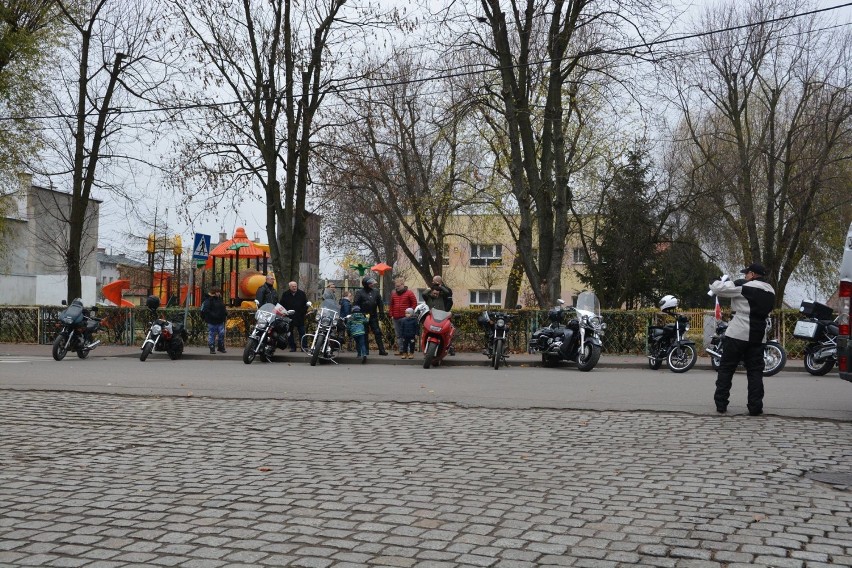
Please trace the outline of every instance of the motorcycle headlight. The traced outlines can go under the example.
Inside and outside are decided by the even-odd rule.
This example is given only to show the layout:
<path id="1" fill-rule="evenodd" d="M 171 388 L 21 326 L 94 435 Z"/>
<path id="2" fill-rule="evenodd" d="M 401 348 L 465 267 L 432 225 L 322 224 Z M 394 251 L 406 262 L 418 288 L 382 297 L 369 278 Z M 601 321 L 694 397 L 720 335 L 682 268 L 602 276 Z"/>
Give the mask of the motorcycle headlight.
<path id="1" fill-rule="evenodd" d="M 70 324 L 73 322 L 73 318 L 71 317 L 65 317 L 64 319 L 64 323 L 69 324 Z"/>
<path id="2" fill-rule="evenodd" d="M 430 330 L 434 332 L 439 332 L 443 329 L 440 326 L 430 325 Z"/>
<path id="3" fill-rule="evenodd" d="M 600 327 L 601 330 L 606 330 L 607 328 L 607 324 L 605 322 L 601 322 Z"/>
<path id="4" fill-rule="evenodd" d="M 256 321 L 259 323 L 269 323 L 275 315 L 271 312 L 264 311 L 262 310 L 258 310 L 255 315 Z"/>
<path id="5" fill-rule="evenodd" d="M 162 329 L 160 325 L 158 324 L 154 324 L 151 328 L 151 333 L 154 335 L 158 335 L 161 333 Z"/>
<path id="6" fill-rule="evenodd" d="M 330 326 L 332 322 L 331 323 L 331 318 L 327 316 L 325 316 L 320 320 L 321 325 L 328 326 Z"/>
<path id="7" fill-rule="evenodd" d="M 259 321 L 256 326 L 256 327 L 258 330 L 262 330 L 266 329 L 267 325 L 268 324 L 264 321 Z"/>
<path id="8" fill-rule="evenodd" d="M 500 328 L 506 327 L 505 326 L 505 320 L 503 319 L 498 319 L 496 322 L 496 326 Z"/>
<path id="9" fill-rule="evenodd" d="M 689 324 L 685 324 L 683 329 L 685 330 L 683 331 L 688 331 L 690 330 L 690 326 Z"/>

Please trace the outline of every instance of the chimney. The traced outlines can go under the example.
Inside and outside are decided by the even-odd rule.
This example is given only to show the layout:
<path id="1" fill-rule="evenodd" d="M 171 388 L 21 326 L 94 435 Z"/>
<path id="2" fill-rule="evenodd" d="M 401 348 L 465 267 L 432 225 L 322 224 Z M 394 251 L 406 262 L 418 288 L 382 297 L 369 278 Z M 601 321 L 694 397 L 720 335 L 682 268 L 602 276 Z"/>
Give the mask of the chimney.
<path id="1" fill-rule="evenodd" d="M 226 238 L 228 237 L 226 232 L 220 232 L 219 235 L 219 243 L 222 243 L 229 239 Z"/>

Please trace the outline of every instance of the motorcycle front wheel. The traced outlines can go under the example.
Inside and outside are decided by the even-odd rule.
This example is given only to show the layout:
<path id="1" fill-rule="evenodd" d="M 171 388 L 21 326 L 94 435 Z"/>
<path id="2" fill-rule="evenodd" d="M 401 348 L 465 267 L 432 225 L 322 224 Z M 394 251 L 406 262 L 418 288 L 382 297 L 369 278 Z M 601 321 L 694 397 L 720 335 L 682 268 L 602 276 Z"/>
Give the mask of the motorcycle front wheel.
<path id="1" fill-rule="evenodd" d="M 66 342 L 66 338 L 60 334 L 54 339 L 52 347 L 52 356 L 56 361 L 60 361 L 64 358 L 67 353 Z"/>
<path id="2" fill-rule="evenodd" d="M 785 368 L 787 358 L 785 350 L 779 345 L 773 342 L 774 343 L 767 343 L 764 350 L 764 376 L 773 376 Z"/>
<path id="3" fill-rule="evenodd" d="M 428 369 L 430 368 L 435 357 L 437 353 L 438 347 L 438 343 L 429 342 L 427 346 L 426 350 L 424 354 L 424 359 L 423 368 Z"/>
<path id="4" fill-rule="evenodd" d="M 255 338 L 250 337 L 244 349 L 243 354 L 243 362 L 246 364 L 250 364 L 254 361 L 256 354 L 256 348 L 259 341 Z"/>
<path id="5" fill-rule="evenodd" d="M 818 376 L 822 376 L 828 373 L 834 366 L 834 360 L 829 359 L 820 363 L 815 361 L 814 354 L 809 352 L 805 354 L 804 362 L 805 368 L 811 375 Z"/>
<path id="6" fill-rule="evenodd" d="M 684 373 L 688 371 L 693 367 L 697 360 L 697 353 L 693 345 L 678 345 L 669 351 L 667 359 L 668 365 L 671 371 L 675 373 Z"/>
<path id="7" fill-rule="evenodd" d="M 149 342 L 143 346 L 142 351 L 140 355 L 140 361 L 144 362 L 153 350 L 153 343 Z"/>
<path id="8" fill-rule="evenodd" d="M 577 368 L 581 371 L 589 371 L 593 369 L 599 361 L 601 354 L 601 346 L 586 343 L 586 345 L 581 347 L 580 353 L 577 359 Z"/>
<path id="9" fill-rule="evenodd" d="M 319 359 L 321 353 L 321 349 L 319 345 L 318 346 L 319 341 L 319 337 L 316 337 L 317 341 L 315 341 L 313 345 L 313 349 L 311 354 L 310 365 L 315 367 Z"/>
<path id="10" fill-rule="evenodd" d="M 494 344 L 493 353 L 492 351 L 493 359 L 493 368 L 498 371 L 500 364 L 503 357 L 504 341 L 503 339 L 497 339 Z"/>

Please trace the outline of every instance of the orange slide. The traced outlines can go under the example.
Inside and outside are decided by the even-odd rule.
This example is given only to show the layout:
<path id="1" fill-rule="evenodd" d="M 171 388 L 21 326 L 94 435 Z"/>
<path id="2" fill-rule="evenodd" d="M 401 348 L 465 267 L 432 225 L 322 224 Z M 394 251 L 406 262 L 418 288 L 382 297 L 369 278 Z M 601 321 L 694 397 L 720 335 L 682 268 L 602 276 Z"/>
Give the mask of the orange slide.
<path id="1" fill-rule="evenodd" d="M 122 298 L 122 291 L 130 288 L 130 284 L 129 280 L 123 279 L 121 280 L 117 280 L 103 286 L 102 289 L 102 293 L 105 298 L 116 305 L 122 307 L 134 307 L 134 304 L 129 301 Z"/>

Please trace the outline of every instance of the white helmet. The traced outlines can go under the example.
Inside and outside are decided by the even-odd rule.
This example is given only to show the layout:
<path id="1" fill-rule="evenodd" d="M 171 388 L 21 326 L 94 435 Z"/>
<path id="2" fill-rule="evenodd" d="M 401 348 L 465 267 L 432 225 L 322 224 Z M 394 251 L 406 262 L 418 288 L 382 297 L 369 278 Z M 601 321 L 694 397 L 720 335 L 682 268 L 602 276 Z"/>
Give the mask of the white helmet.
<path id="1" fill-rule="evenodd" d="M 669 294 L 662 297 L 658 303 L 660 309 L 664 311 L 670 309 L 672 309 L 678 306 L 678 299 L 674 296 Z"/>
<path id="2" fill-rule="evenodd" d="M 417 320 L 422 322 L 422 320 L 429 311 L 429 307 L 424 303 L 419 303 L 414 310 L 414 314 Z"/>

